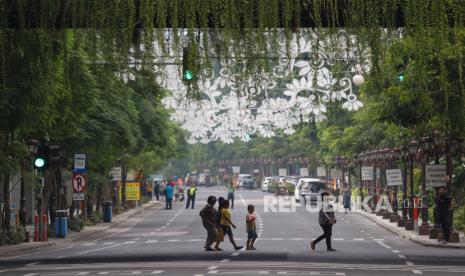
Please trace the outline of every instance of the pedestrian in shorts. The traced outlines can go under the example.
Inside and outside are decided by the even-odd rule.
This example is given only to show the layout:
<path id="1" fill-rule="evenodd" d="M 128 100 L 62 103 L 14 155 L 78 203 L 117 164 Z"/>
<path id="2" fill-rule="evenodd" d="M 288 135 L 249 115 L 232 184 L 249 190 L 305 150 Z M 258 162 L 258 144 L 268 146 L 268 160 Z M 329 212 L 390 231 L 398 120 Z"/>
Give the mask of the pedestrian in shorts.
<path id="1" fill-rule="evenodd" d="M 246 216 L 246 229 L 248 236 L 247 242 L 246 245 L 246 250 L 255 250 L 257 249 L 253 246 L 257 238 L 256 227 L 256 222 L 255 224 L 256 219 L 256 215 L 254 213 L 255 208 L 254 205 L 248 205 L 247 210 L 248 210 L 248 214 Z"/>

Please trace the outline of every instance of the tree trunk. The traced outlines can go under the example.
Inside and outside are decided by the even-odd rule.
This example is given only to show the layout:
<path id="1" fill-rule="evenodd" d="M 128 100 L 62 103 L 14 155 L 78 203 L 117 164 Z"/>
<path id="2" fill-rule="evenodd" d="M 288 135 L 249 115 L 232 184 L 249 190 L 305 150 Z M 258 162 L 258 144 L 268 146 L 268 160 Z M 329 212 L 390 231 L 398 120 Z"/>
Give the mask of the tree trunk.
<path id="1" fill-rule="evenodd" d="M 4 196 L 3 223 L 3 229 L 5 230 L 9 230 L 11 226 L 11 219 L 10 198 L 10 174 L 11 173 L 7 172 L 4 175 L 4 188 L 3 190 Z"/>

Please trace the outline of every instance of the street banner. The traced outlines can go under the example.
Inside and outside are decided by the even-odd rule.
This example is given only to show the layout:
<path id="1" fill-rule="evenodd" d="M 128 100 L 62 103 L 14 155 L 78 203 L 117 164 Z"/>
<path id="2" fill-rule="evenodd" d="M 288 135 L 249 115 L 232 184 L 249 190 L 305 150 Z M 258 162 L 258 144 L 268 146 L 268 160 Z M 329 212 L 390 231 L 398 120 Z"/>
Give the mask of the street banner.
<path id="1" fill-rule="evenodd" d="M 330 177 L 332 178 L 341 179 L 341 181 L 343 176 L 342 174 L 342 170 L 340 169 L 330 169 Z"/>
<path id="2" fill-rule="evenodd" d="M 317 167 L 317 177 L 326 177 L 326 168 L 324 167 Z"/>
<path id="3" fill-rule="evenodd" d="M 80 154 L 76 153 L 74 159 L 74 172 L 77 173 L 85 173 L 86 171 L 86 155 L 84 154 Z"/>
<path id="4" fill-rule="evenodd" d="M 365 181 L 373 181 L 374 179 L 374 171 L 373 167 L 362 167 L 362 180 Z"/>
<path id="5" fill-rule="evenodd" d="M 425 168 L 425 178 L 426 186 L 429 187 L 435 187 L 446 186 L 446 165 L 426 165 Z"/>
<path id="6" fill-rule="evenodd" d="M 287 176 L 287 169 L 285 168 L 279 168 L 279 176 Z"/>
<path id="7" fill-rule="evenodd" d="M 140 200 L 140 183 L 138 182 L 127 182 L 126 185 L 126 200 Z"/>
<path id="8" fill-rule="evenodd" d="M 390 186 L 399 186 L 403 185 L 402 176 L 401 170 L 399 169 L 388 169 L 390 170 L 386 170 L 387 185 Z"/>
<path id="9" fill-rule="evenodd" d="M 110 176 L 112 177 L 112 181 L 121 181 L 122 179 L 122 168 L 120 167 L 113 167 L 110 171 Z"/>
<path id="10" fill-rule="evenodd" d="M 240 166 L 232 166 L 232 170 L 233 174 L 240 174 Z"/>
<path id="11" fill-rule="evenodd" d="M 305 177 L 309 176 L 309 173 L 308 168 L 300 168 L 300 175 L 301 177 Z"/>

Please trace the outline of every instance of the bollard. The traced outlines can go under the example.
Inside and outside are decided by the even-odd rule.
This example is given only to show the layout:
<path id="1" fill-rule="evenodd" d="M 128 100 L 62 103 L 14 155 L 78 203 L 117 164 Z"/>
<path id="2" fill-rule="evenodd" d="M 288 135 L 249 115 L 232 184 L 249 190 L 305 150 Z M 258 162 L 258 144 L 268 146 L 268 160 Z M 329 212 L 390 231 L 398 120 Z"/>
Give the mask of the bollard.
<path id="1" fill-rule="evenodd" d="M 418 197 L 415 197 L 414 199 L 413 214 L 414 232 L 418 233 L 419 231 L 419 226 L 418 222 L 419 216 L 419 201 Z"/>
<path id="2" fill-rule="evenodd" d="M 43 222 L 42 233 L 41 241 L 48 241 L 47 230 L 48 232 L 48 217 L 47 215 L 43 215 L 42 222 Z"/>
<path id="3" fill-rule="evenodd" d="M 112 220 L 112 201 L 106 201 L 104 206 L 103 215 L 103 221 L 106 222 L 110 223 Z"/>

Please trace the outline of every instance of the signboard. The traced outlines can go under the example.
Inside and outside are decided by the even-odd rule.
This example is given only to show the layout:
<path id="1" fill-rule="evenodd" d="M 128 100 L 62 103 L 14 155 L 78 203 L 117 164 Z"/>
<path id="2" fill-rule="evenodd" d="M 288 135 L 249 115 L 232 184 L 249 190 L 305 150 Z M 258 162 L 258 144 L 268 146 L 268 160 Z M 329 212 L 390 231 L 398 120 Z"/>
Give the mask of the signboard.
<path id="1" fill-rule="evenodd" d="M 75 154 L 74 161 L 74 172 L 79 173 L 85 173 L 86 171 L 86 155 L 84 154 Z"/>
<path id="2" fill-rule="evenodd" d="M 240 172 L 240 166 L 232 166 L 232 172 L 236 174 L 239 174 Z"/>
<path id="3" fill-rule="evenodd" d="M 279 176 L 287 176 L 287 169 L 285 168 L 279 168 Z"/>
<path id="4" fill-rule="evenodd" d="M 373 181 L 374 179 L 374 171 L 373 167 L 362 167 L 362 180 L 367 181 Z"/>
<path id="5" fill-rule="evenodd" d="M 209 172 L 210 174 L 210 169 L 204 169 L 204 173 L 208 174 Z"/>
<path id="6" fill-rule="evenodd" d="M 256 174 L 258 174 L 260 172 L 259 169 L 254 169 L 253 173 L 254 172 Z"/>
<path id="7" fill-rule="evenodd" d="M 326 168 L 324 167 L 317 167 L 317 177 L 326 177 Z"/>
<path id="8" fill-rule="evenodd" d="M 110 176 L 112 177 L 112 181 L 121 181 L 122 179 L 122 168 L 120 167 L 113 167 L 110 171 Z"/>
<path id="9" fill-rule="evenodd" d="M 219 168 L 218 171 L 219 172 L 223 173 L 223 172 L 227 171 L 223 168 Z"/>
<path id="10" fill-rule="evenodd" d="M 332 169 L 331 168 L 330 173 L 331 178 L 335 178 L 340 179 L 342 180 L 343 176 L 342 171 L 341 169 Z"/>
<path id="11" fill-rule="evenodd" d="M 427 187 L 435 187 L 446 186 L 446 165 L 426 165 L 425 168 L 425 183 Z"/>
<path id="12" fill-rule="evenodd" d="M 140 200 L 140 183 L 138 182 L 127 182 L 126 185 L 126 200 Z"/>
<path id="13" fill-rule="evenodd" d="M 399 186 L 403 185 L 401 169 L 391 169 L 390 170 L 386 170 L 386 174 L 387 184 L 389 186 Z"/>
<path id="14" fill-rule="evenodd" d="M 86 194 L 82 193 L 73 193 L 73 200 L 79 201 L 83 201 L 84 199 L 84 195 Z"/>
<path id="15" fill-rule="evenodd" d="M 300 176 L 305 177 L 309 176 L 309 173 L 308 168 L 300 168 Z"/>
<path id="16" fill-rule="evenodd" d="M 73 177 L 72 185 L 73 187 L 73 192 L 76 193 L 81 193 L 85 191 L 86 187 L 86 182 L 85 177 L 84 175 L 79 173 L 75 173 Z"/>

